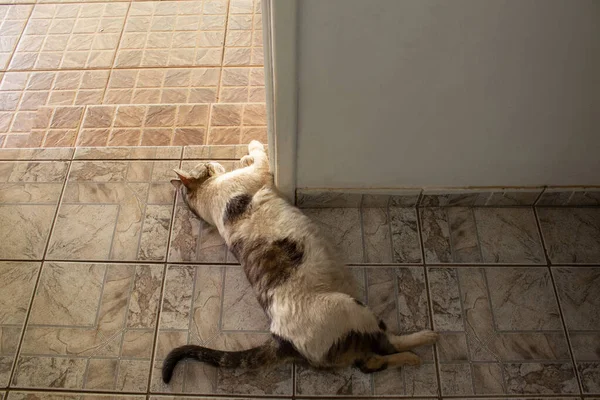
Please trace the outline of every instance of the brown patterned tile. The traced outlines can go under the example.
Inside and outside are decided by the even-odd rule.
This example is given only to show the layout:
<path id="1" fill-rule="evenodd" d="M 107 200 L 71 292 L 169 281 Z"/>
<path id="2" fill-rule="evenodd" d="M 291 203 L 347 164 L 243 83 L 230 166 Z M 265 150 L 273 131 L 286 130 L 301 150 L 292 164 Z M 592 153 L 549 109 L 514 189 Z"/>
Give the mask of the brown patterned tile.
<path id="1" fill-rule="evenodd" d="M 203 394 L 270 395 L 292 395 L 292 375 L 291 366 L 282 366 L 266 371 L 252 371 L 233 369 L 218 369 L 202 363 L 194 362 L 183 363 L 176 368 L 174 378 L 167 387 L 160 378 L 160 370 L 164 357 L 173 347 L 188 343 L 192 343 L 223 350 L 238 350 L 250 348 L 264 342 L 270 335 L 263 333 L 235 332 L 221 332 L 220 322 L 224 299 L 222 298 L 224 286 L 227 294 L 227 285 L 235 285 L 234 281 L 225 282 L 227 276 L 233 271 L 240 271 L 239 267 L 173 265 L 168 267 L 159 328 L 156 355 L 153 371 L 151 390 L 165 392 Z M 234 303 L 227 301 L 229 312 L 245 313 L 257 305 L 250 303 L 236 307 Z M 230 323 L 237 324 L 234 318 Z"/>
<path id="2" fill-rule="evenodd" d="M 554 267 L 552 270 L 566 325 L 571 342 L 572 349 L 583 388 L 584 394 L 600 393 L 600 294 L 600 268 L 594 267 Z"/>
<path id="3" fill-rule="evenodd" d="M 47 259 L 123 260 L 165 260 L 166 256 L 174 195 L 174 189 L 170 188 L 168 194 L 155 203 L 151 202 L 148 196 L 150 188 L 157 184 L 168 184 L 172 169 L 178 167 L 179 161 L 73 161 L 69 178 L 50 242 Z"/>
<path id="4" fill-rule="evenodd" d="M 32 5 L 0 5 L 0 37 L 2 38 L 0 44 L 0 70 L 5 70 L 22 33 L 27 21 L 33 7 Z"/>
<path id="5" fill-rule="evenodd" d="M 222 7 L 203 8 L 203 1 L 187 1 L 183 3 L 172 1 L 161 2 L 157 1 L 132 3 L 119 48 L 115 63 L 115 67 L 121 68 L 126 67 L 207 66 L 219 66 L 222 56 L 226 18 L 226 10 Z"/>
<path id="6" fill-rule="evenodd" d="M 78 146 L 134 146 L 139 145 L 146 146 L 193 145 L 204 144 L 208 122 L 209 104 L 198 104 L 190 105 L 183 104 L 179 105 L 113 105 L 87 106 L 78 140 Z"/>
<path id="7" fill-rule="evenodd" d="M 151 364 L 151 354 L 148 350 L 152 345 L 154 332 L 157 323 L 164 269 L 163 265 L 44 263 L 38 289 L 35 295 L 12 383 L 13 387 L 44 388 L 84 389 L 138 392 L 146 392 Z M 146 347 L 131 347 L 133 338 L 146 343 Z"/>
<path id="8" fill-rule="evenodd" d="M 146 396 L 118 395 L 81 393 L 53 392 L 29 391 L 25 392 L 11 391 L 9 398 L 12 400 L 144 400 Z"/>
<path id="9" fill-rule="evenodd" d="M 318 209 L 314 208 L 312 209 L 304 209 L 303 212 L 315 222 L 317 223 L 323 233 L 327 235 L 340 252 L 340 255 L 345 262 L 352 263 L 363 263 L 363 253 L 362 236 L 359 210 L 351 208 L 328 208 Z"/>
<path id="10" fill-rule="evenodd" d="M 504 267 L 477 268 L 428 268 L 429 287 L 433 309 L 434 328 L 442 334 L 439 346 L 439 358 L 442 388 L 442 395 L 466 396 L 470 395 L 519 394 L 577 394 L 579 389 L 571 360 L 567 341 L 563 331 L 557 303 L 548 270 L 544 267 Z"/>
<path id="11" fill-rule="evenodd" d="M 20 161 L 16 162 L 0 162 L 0 227 L 19 226 L 16 230 L 4 229 L 0 230 L 0 253 L 2 258 L 9 259 L 41 259 L 45 250 L 54 216 L 68 170 L 69 163 L 65 161 Z"/>
<path id="12" fill-rule="evenodd" d="M 32 296 L 41 263 L 25 262 L 0 262 L 0 337 L 2 345 L 0 347 L 0 388 L 4 388 L 8 385 L 19 342 L 24 326 L 30 301 Z"/>
<path id="13" fill-rule="evenodd" d="M 545 264 L 545 259 L 535 220 L 535 216 L 530 208 L 499 208 L 429 207 L 420 209 L 422 238 L 427 263 L 502 263 L 525 264 Z"/>
<path id="14" fill-rule="evenodd" d="M 399 263 L 420 263 L 422 260 L 418 229 L 417 214 L 415 208 L 408 208 L 390 207 L 389 211 L 390 217 L 391 230 L 394 262 Z"/>
<path id="15" fill-rule="evenodd" d="M 227 24 L 227 34 L 225 40 L 225 49 L 223 59 L 223 66 L 264 65 L 262 34 L 262 18 L 260 1 L 255 1 L 250 9 L 246 4 L 242 5 L 230 4 L 230 12 Z"/>
<path id="16" fill-rule="evenodd" d="M 90 4 L 36 4 L 9 66 L 9 70 L 41 70 L 94 68 L 111 67 L 128 8 L 128 3 L 94 3 Z"/>
<path id="17" fill-rule="evenodd" d="M 212 103 L 216 101 L 220 72 L 219 68 L 169 68 L 165 69 L 133 69 L 113 70 L 108 85 L 104 102 L 110 104 L 155 104 L 162 103 L 166 104 L 181 103 Z"/>
<path id="18" fill-rule="evenodd" d="M 242 68 L 236 67 L 223 67 L 221 75 L 219 98 L 219 102 L 228 103 L 265 102 L 265 96 L 264 67 L 246 67 Z"/>
<path id="19" fill-rule="evenodd" d="M 554 264 L 575 264 L 596 263 L 600 262 L 600 209 L 596 208 L 551 208 L 539 207 L 537 212 L 543 237 L 550 261 Z"/>

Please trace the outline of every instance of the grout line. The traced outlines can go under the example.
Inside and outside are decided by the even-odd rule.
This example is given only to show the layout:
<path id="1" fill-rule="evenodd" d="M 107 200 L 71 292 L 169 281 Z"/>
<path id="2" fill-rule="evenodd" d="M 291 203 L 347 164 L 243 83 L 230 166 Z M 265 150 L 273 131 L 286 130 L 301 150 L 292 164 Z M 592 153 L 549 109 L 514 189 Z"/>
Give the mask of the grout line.
<path id="1" fill-rule="evenodd" d="M 50 228 L 48 234 L 37 277 L 27 309 L 26 316 L 23 323 L 19 341 L 15 353 L 14 359 L 11 368 L 7 385 L 10 386 L 15 376 L 20 355 L 31 313 L 34 300 L 38 290 L 44 265 L 50 242 L 58 216 L 61 202 L 64 196 L 67 184 L 71 170 L 72 162 L 69 162 L 62 189 L 56 207 Z"/>
<path id="2" fill-rule="evenodd" d="M 440 361 L 439 358 L 438 345 L 436 342 L 433 346 L 433 353 L 434 359 L 433 359 L 436 371 L 437 393 L 437 398 L 441 400 L 442 393 Z M 428 267 L 423 266 L 426 294 L 429 311 L 429 322 L 432 330 L 435 330 L 433 318 L 433 302 L 431 297 L 428 273 Z M 425 254 L 420 221 L 421 221 L 421 217 L 419 208 L 415 207 L 417 219 L 418 240 L 420 245 L 422 261 L 425 262 Z"/>
<path id="3" fill-rule="evenodd" d="M 577 366 L 576 360 L 574 354 L 573 347 L 565 319 L 556 283 L 553 272 L 552 265 L 543 236 L 541 226 L 537 212 L 536 207 L 532 207 L 539 237 L 540 236 L 545 258 L 546 258 L 548 272 L 550 277 L 555 297 L 556 303 L 558 307 L 560 317 L 563 329 L 563 333 L 567 342 L 571 359 L 574 374 L 577 380 L 580 394 L 584 394 L 583 385 Z"/>
<path id="4" fill-rule="evenodd" d="M 554 276 L 551 266 L 547 266 L 548 270 L 551 280 L 556 301 L 558 308 L 561 321 L 563 329 L 563 333 L 567 342 L 572 365 L 574 374 L 577 380 L 580 392 L 580 395 L 584 393 L 583 387 L 583 383 L 578 370 L 577 365 L 576 359 L 574 355 L 573 346 L 564 316 L 560 299 Z"/>
<path id="5" fill-rule="evenodd" d="M 431 294 L 428 273 L 428 267 L 423 267 L 428 308 L 429 323 L 433 331 L 435 328 L 433 317 L 433 302 L 431 298 Z M 439 355 L 438 347 L 438 343 L 433 345 L 433 349 L 434 363 L 436 372 L 437 392 L 437 396 L 440 400 L 442 395 L 441 374 L 441 365 Z"/>
<path id="6" fill-rule="evenodd" d="M 175 210 L 177 199 L 177 194 L 176 192 L 173 201 L 171 218 L 168 236 L 167 239 L 167 245 L 165 257 L 165 261 L 163 263 L 163 280 L 160 293 L 157 313 L 156 324 L 154 328 L 154 332 L 153 345 L 150 360 L 150 364 L 147 387 L 147 393 L 149 394 L 151 390 L 152 379 L 155 363 L 155 359 L 158 346 L 158 337 L 160 329 L 160 321 L 162 317 L 162 311 L 167 280 L 168 268 L 167 260 L 170 248 L 171 237 L 175 219 Z M 180 168 L 182 162 L 180 158 L 179 163 Z"/>

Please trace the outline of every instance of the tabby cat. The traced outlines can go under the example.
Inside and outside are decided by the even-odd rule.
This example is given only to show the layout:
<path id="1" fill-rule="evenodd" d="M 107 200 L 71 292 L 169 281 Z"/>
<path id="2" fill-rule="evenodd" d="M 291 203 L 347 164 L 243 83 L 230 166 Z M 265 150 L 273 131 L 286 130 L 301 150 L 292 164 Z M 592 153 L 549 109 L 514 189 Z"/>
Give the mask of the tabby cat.
<path id="1" fill-rule="evenodd" d="M 217 227 L 232 253 L 237 257 L 263 308 L 270 320 L 271 337 L 263 345 L 243 351 L 221 351 L 195 345 L 186 345 L 173 349 L 165 359 L 161 375 L 166 384 L 171 380 L 176 364 L 183 359 L 189 358 L 220 367 L 256 368 L 289 362 L 301 362 L 317 368 L 333 368 L 353 365 L 366 374 L 392 367 L 420 364 L 420 358 L 409 350 L 417 346 L 432 344 L 437 340 L 438 334 L 428 330 L 400 336 L 387 331 L 385 326 L 364 303 L 358 300 L 359 294 L 350 271 L 314 223 L 299 210 L 288 203 L 275 189 L 263 144 L 253 141 L 248 147 L 250 153 L 241 159 L 242 168 L 227 173 L 220 164 L 212 162 L 200 164 L 188 172 L 176 169 L 179 179 L 172 181 L 189 207 L 198 217 Z"/>

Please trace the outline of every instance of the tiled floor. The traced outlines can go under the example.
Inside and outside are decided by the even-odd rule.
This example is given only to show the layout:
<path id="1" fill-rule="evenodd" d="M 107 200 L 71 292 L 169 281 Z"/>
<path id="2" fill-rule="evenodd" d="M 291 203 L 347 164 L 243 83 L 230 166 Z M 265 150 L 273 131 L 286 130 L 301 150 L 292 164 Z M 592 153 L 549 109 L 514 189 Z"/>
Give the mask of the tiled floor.
<path id="1" fill-rule="evenodd" d="M 171 385 L 166 386 L 159 380 L 160 363 L 170 348 L 189 342 L 224 349 L 244 349 L 261 342 L 268 334 L 268 324 L 240 268 L 214 229 L 197 220 L 176 196 L 168 181 L 173 167 L 194 165 L 199 159 L 218 158 L 230 169 L 236 168 L 244 147 L 181 148 L 176 146 L 151 148 L 76 149 L 18 150 L 0 153 L 0 259 L 0 391 L 6 391 L 8 399 L 101 399 L 123 393 L 134 399 L 164 399 L 157 395 L 306 397 L 323 396 L 411 397 L 432 398 L 564 396 L 572 399 L 600 395 L 600 207 L 474 207 L 428 208 L 400 207 L 402 200 L 384 206 L 374 198 L 364 198 L 362 208 L 305 209 L 342 248 L 363 291 L 363 299 L 394 331 L 409 332 L 432 327 L 443 335 L 437 346 L 418 350 L 425 362 L 421 367 L 390 370 L 369 376 L 352 369 L 324 372 L 288 365 L 264 371 L 228 370 L 190 362 L 179 368 Z"/>
<path id="2" fill-rule="evenodd" d="M 0 0 L 0 147 L 147 146 L 237 144 L 256 139 L 266 142 L 266 125 L 261 6 L 260 0 L 118 1 L 78 0 Z M 203 116 L 194 121 L 174 118 L 176 108 L 190 110 L 188 114 Z M 51 123 L 51 115 L 70 114 L 62 124 Z"/>

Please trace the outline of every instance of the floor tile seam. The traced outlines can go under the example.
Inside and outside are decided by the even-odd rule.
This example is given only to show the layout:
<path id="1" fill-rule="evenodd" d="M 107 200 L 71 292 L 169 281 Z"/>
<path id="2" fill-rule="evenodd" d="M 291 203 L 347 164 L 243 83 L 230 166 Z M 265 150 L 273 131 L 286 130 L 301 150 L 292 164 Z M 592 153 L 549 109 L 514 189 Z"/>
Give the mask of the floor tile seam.
<path id="1" fill-rule="evenodd" d="M 548 266 L 548 270 L 550 275 L 552 285 L 561 321 L 565 338 L 571 359 L 570 361 L 572 365 L 574 374 L 577 380 L 579 389 L 581 394 L 585 393 L 583 385 L 583 380 L 580 374 L 578 367 L 578 362 L 575 356 L 575 353 L 571 339 L 569 330 L 565 321 L 563 309 L 555 279 L 551 266 Z"/>
<path id="2" fill-rule="evenodd" d="M 434 323 L 434 316 L 433 301 L 430 288 L 428 268 L 423 265 L 422 271 L 423 269 L 426 296 L 428 307 L 428 318 L 431 329 L 435 331 L 436 327 Z M 442 393 L 441 371 L 440 366 L 439 341 L 433 345 L 433 356 L 435 367 L 437 388 L 436 393 L 438 399 L 441 399 Z M 421 219 L 420 211 L 415 206 L 417 221 L 418 239 L 420 243 L 421 256 L 423 263 L 425 260 L 425 248 L 423 244 L 421 225 L 420 221 Z M 389 211 L 389 206 L 391 197 L 389 198 L 387 210 Z M 390 220 L 390 227 L 391 225 L 391 218 Z M 392 253 L 393 255 L 393 248 Z"/>
<path id="3" fill-rule="evenodd" d="M 10 386 L 15 376 L 20 355 L 25 337 L 28 324 L 31 316 L 34 300 L 40 285 L 44 264 L 45 264 L 44 259 L 45 259 L 49 248 L 50 242 L 58 217 L 60 207 L 60 203 L 64 196 L 69 176 L 71 172 L 72 163 L 69 161 L 63 184 L 59 198 L 48 233 L 42 255 L 42 259 L 39 266 L 37 275 L 29 301 L 25 318 L 23 322 L 22 328 L 16 350 L 15 351 L 8 379 L 8 385 Z"/>
<path id="4" fill-rule="evenodd" d="M 15 43 L 10 52 L 10 56 L 6 62 L 3 72 L 9 72 L 10 65 L 13 60 L 16 53 L 17 53 L 17 49 L 24 35 L 26 29 L 28 25 L 34 10 L 37 5 L 30 3 L 26 5 L 31 5 L 31 9 L 28 14 L 22 29 L 21 30 Z M 10 4 L 13 5 L 19 5 L 17 4 Z"/>
<path id="5" fill-rule="evenodd" d="M 159 297 L 158 307 L 154 332 L 152 350 L 150 356 L 150 365 L 147 384 L 147 393 L 150 393 L 152 386 L 152 379 L 156 355 L 157 355 L 158 344 L 158 340 L 160 329 L 160 324 L 162 316 L 162 312 L 166 290 L 167 277 L 168 271 L 168 264 L 164 262 L 163 267 L 162 282 Z M 168 259 L 170 248 L 171 239 L 175 221 L 175 213 L 177 202 L 177 194 L 176 192 L 171 209 L 171 220 L 169 224 L 169 228 L 167 238 L 167 244 L 165 257 L 165 261 Z M 181 168 L 183 153 L 183 149 L 181 150 L 178 168 Z"/>
<path id="6" fill-rule="evenodd" d="M 24 358 L 33 359 L 37 358 L 52 359 L 58 359 L 81 360 L 115 360 L 138 361 L 151 361 L 151 359 L 147 358 L 127 356 L 104 356 L 106 355 L 99 356 L 92 354 L 81 356 L 65 354 L 56 354 L 34 353 L 21 353 L 20 357 Z M 96 346 L 99 347 L 95 350 L 102 350 L 103 346 Z"/>
<path id="7" fill-rule="evenodd" d="M 536 207 L 532 207 L 538 235 L 540 236 L 542 248 L 546 259 L 548 272 L 550 277 L 554 295 L 565 337 L 571 358 L 572 367 L 577 381 L 580 395 L 584 393 L 582 379 L 578 370 L 575 356 L 567 325 L 564 316 L 563 309 L 553 272 L 552 264 L 543 234 L 539 217 Z"/>
<path id="8" fill-rule="evenodd" d="M 109 85 L 110 81 L 112 77 L 113 70 L 115 65 L 119 49 L 121 46 L 121 44 L 130 12 L 131 6 L 132 1 L 128 1 L 127 11 L 126 11 L 123 23 L 117 44 L 117 45 L 114 51 L 114 54 L 111 61 L 107 81 L 105 85 L 100 103 L 104 105 L 104 102 Z M 85 111 L 87 112 L 87 108 Z"/>

